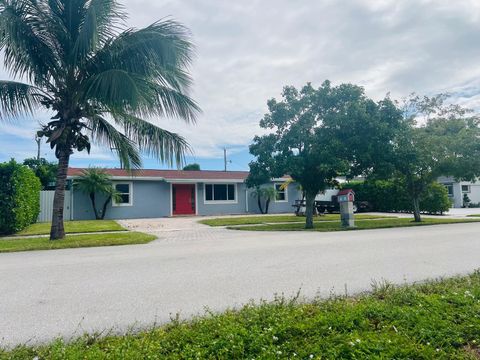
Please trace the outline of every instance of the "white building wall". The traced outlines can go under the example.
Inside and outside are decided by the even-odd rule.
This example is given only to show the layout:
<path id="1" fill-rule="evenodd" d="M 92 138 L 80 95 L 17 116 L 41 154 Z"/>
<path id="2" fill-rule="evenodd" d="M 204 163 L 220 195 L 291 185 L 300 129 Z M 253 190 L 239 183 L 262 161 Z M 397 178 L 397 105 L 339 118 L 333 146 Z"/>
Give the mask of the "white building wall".
<path id="1" fill-rule="evenodd" d="M 453 192 L 450 192 L 449 196 L 453 203 L 453 207 L 457 208 L 461 208 L 463 205 L 463 198 L 465 192 L 467 194 L 471 202 L 476 204 L 480 203 L 480 179 L 475 182 L 468 182 L 464 181 L 458 182 L 454 178 L 450 177 L 438 177 L 438 182 L 448 187 L 450 187 Z"/>

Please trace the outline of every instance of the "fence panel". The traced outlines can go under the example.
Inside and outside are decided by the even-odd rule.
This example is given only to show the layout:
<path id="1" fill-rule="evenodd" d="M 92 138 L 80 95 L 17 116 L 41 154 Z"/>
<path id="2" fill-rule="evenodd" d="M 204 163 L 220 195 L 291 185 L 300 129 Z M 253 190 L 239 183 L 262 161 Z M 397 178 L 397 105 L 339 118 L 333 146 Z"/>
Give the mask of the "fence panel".
<path id="1" fill-rule="evenodd" d="M 48 191 L 40 191 L 40 213 L 38 217 L 38 222 L 46 222 L 51 221 L 53 210 L 53 205 L 54 191 L 46 190 Z M 65 191 L 64 210 L 64 220 L 71 220 L 71 191 Z"/>

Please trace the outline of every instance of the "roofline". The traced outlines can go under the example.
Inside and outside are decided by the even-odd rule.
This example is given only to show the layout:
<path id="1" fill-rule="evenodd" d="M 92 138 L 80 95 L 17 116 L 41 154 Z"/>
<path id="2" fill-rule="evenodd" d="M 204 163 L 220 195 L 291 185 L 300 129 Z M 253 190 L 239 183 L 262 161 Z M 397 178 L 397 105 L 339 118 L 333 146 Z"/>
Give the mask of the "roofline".
<path id="1" fill-rule="evenodd" d="M 140 181 L 155 181 L 171 183 L 200 183 L 198 182 L 206 183 L 204 182 L 213 183 L 242 183 L 246 181 L 243 179 L 208 179 L 204 178 L 188 179 L 167 179 L 163 177 L 129 176 L 110 176 L 111 180 L 116 181 L 133 181 L 131 180 Z M 77 175 L 71 176 L 67 176 L 67 179 L 74 179 L 79 177 L 82 175 Z"/>

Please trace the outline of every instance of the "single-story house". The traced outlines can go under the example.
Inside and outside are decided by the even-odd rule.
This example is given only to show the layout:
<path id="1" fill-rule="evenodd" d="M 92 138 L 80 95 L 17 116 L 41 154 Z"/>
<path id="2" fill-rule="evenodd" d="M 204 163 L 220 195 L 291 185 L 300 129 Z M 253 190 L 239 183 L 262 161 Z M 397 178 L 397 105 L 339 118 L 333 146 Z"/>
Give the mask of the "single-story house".
<path id="1" fill-rule="evenodd" d="M 105 219 L 149 218 L 183 215 L 219 215 L 259 213 L 257 200 L 252 194 L 252 190 L 247 188 L 245 182 L 249 172 L 243 171 L 215 171 L 151 170 L 134 170 L 129 172 L 122 169 L 106 169 L 105 171 L 110 175 L 116 189 L 120 196 L 119 200 L 111 200 L 108 205 Z M 295 184 L 290 184 L 284 189 L 280 187 L 289 177 L 282 177 L 271 181 L 263 186 L 270 186 L 277 190 L 276 197 L 270 202 L 269 213 L 292 213 L 295 200 L 301 198 L 301 194 Z M 94 219 L 91 203 L 88 195 L 73 187 L 70 200 L 71 208 L 70 218 L 76 220 Z M 69 168 L 67 180 L 72 181 L 83 173 L 83 168 Z M 100 197 L 97 202 L 98 207 L 102 201 Z"/>
<path id="2" fill-rule="evenodd" d="M 460 208 L 464 206 L 464 195 L 466 194 L 470 200 L 470 203 L 480 205 L 480 180 L 475 181 L 477 182 L 458 181 L 451 177 L 439 177 L 438 182 L 444 185 L 447 189 L 449 197 L 452 201 L 453 208 Z"/>

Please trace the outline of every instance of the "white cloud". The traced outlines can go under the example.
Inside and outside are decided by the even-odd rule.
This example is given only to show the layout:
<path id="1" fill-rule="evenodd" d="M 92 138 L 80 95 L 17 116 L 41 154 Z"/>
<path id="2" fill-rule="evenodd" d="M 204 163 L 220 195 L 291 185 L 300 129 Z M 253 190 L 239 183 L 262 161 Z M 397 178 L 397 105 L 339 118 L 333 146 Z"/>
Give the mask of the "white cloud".
<path id="1" fill-rule="evenodd" d="M 164 127 L 184 135 L 194 148 L 196 157 L 221 157 L 223 145 L 236 149 L 245 148 L 255 134 L 260 132 L 258 122 L 266 110 L 266 101 L 272 97 L 278 97 L 284 85 L 303 86 L 308 80 L 317 86 L 327 78 L 335 82 L 350 82 L 363 85 L 371 97 L 380 98 L 390 91 L 397 99 L 412 92 L 432 94 L 442 91 L 461 92 L 454 99 L 467 105 L 478 107 L 480 103 L 476 95 L 480 92 L 480 47 L 476 46 L 480 33 L 480 3 L 476 0 L 373 0 L 323 1 L 257 0 L 235 2 L 220 0 L 127 0 L 125 4 L 130 15 L 129 25 L 141 27 L 166 16 L 171 16 L 188 26 L 192 31 L 197 48 L 197 57 L 192 70 L 195 82 L 193 96 L 204 110 L 196 126 L 187 126 L 176 120 L 158 120 Z"/>

